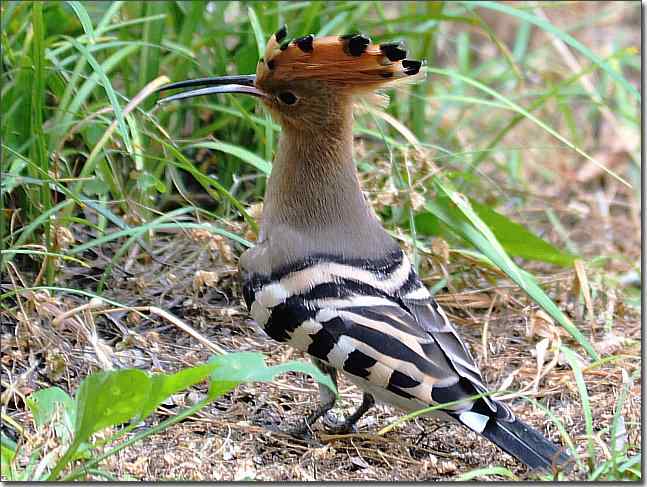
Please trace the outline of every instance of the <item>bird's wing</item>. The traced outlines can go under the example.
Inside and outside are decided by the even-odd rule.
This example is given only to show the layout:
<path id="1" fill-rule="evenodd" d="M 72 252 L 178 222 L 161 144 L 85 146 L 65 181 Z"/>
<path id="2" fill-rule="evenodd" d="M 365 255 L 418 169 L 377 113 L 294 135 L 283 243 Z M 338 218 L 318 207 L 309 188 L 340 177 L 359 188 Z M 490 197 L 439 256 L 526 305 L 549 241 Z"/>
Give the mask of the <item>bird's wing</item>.
<path id="1" fill-rule="evenodd" d="M 482 375 L 466 345 L 460 337 L 442 309 L 431 296 L 420 299 L 402 299 L 403 304 L 409 312 L 415 325 L 432 337 L 459 375 L 470 381 L 478 391 L 486 393 L 487 389 L 483 382 Z"/>
<path id="2" fill-rule="evenodd" d="M 428 304 L 410 303 L 406 307 L 395 301 L 385 301 L 381 304 L 362 305 L 362 301 L 368 299 L 359 297 L 354 305 L 336 304 L 330 307 L 320 309 L 311 321 L 293 331 L 289 343 L 296 345 L 307 344 L 307 352 L 352 375 L 364 379 L 373 391 L 383 388 L 402 399 L 416 401 L 419 406 L 453 403 L 446 408 L 458 412 L 471 410 L 477 402 L 480 410 L 489 409 L 488 415 L 500 415 L 498 404 L 486 398 L 479 402 L 469 397 L 488 392 L 480 373 L 466 347 L 450 324 L 445 321 L 435 302 L 431 299 Z M 405 404 L 399 399 L 390 402 Z M 413 403 L 411 409 L 417 409 Z M 311 342 L 304 337 L 311 337 Z"/>
<path id="3" fill-rule="evenodd" d="M 270 336 L 310 354 L 334 367 L 367 381 L 365 385 L 376 390 L 386 389 L 406 398 L 413 398 L 425 405 L 466 400 L 463 404 L 452 406 L 455 411 L 467 411 L 478 402 L 479 408 L 490 415 L 506 411 L 488 398 L 476 402 L 467 398 L 487 391 L 478 368 L 468 350 L 440 308 L 420 281 L 405 255 L 401 251 L 380 262 L 335 262 L 328 258 L 300 264 L 251 286 L 246 298 L 251 304 L 251 314 Z"/>
<path id="4" fill-rule="evenodd" d="M 433 298 L 424 285 L 417 277 L 410 279 L 406 287 L 401 290 L 400 295 L 403 305 L 411 315 L 416 326 L 423 330 L 432 338 L 461 379 L 459 383 L 460 387 L 447 391 L 446 401 L 455 400 L 463 393 L 473 394 L 488 394 L 488 389 L 484 383 L 481 373 L 464 341 L 460 337 L 443 310 Z M 512 420 L 514 416 L 508 407 L 485 396 L 482 400 L 497 417 L 508 420 Z M 434 354 L 435 349 L 429 351 Z"/>

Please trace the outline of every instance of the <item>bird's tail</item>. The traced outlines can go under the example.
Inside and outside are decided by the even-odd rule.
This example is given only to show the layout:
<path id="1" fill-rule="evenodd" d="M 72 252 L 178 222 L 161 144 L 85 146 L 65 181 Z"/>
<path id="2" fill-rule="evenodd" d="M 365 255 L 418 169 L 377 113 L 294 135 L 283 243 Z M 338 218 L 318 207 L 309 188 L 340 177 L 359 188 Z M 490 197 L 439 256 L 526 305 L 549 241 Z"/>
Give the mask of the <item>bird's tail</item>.
<path id="1" fill-rule="evenodd" d="M 549 471 L 555 466 L 560 466 L 564 471 L 572 459 L 560 448 L 547 439 L 539 432 L 513 416 L 510 410 L 501 403 L 493 402 L 497 407 L 497 412 L 493 411 L 481 401 L 477 401 L 472 410 L 449 414 L 465 426 L 483 436 L 501 449 L 526 465 L 532 470 Z"/>
<path id="2" fill-rule="evenodd" d="M 503 450 L 525 464 L 532 469 L 549 471 L 555 466 L 564 465 L 570 463 L 572 459 L 562 449 L 545 438 L 542 434 L 518 419 L 508 421 L 491 417 L 480 434 L 495 444 Z"/>

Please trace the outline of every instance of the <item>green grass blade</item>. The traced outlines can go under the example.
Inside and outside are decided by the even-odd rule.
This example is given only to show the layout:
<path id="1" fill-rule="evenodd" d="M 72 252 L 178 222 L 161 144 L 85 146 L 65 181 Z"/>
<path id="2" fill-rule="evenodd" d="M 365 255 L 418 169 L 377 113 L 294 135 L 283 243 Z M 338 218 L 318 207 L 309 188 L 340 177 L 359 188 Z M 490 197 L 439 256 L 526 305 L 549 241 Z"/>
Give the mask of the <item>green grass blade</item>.
<path id="1" fill-rule="evenodd" d="M 44 251 L 29 249 L 15 249 L 11 250 L 0 250 L 0 255 L 7 255 L 9 254 L 13 256 L 14 254 L 31 255 L 35 255 L 40 256 L 61 258 L 63 260 L 68 260 L 76 263 L 84 267 L 88 268 L 91 266 L 85 262 L 81 260 L 61 253 Z"/>
<path id="2" fill-rule="evenodd" d="M 473 86 L 502 102 L 540 127 L 555 138 L 585 158 L 631 189 L 632 185 L 619 175 L 592 157 L 525 109 L 508 98 L 480 82 L 470 77 L 465 76 L 452 70 L 448 70 L 439 68 L 427 67 L 429 72 L 457 79 Z"/>
<path id="3" fill-rule="evenodd" d="M 161 55 L 159 47 L 161 45 L 164 33 L 165 21 L 165 14 L 167 10 L 167 2 L 146 2 L 145 7 L 147 16 L 160 16 L 159 20 L 151 21 L 144 24 L 143 33 L 144 35 L 143 40 L 145 44 L 140 51 L 139 82 L 139 86 L 144 86 L 155 78 L 159 74 L 161 61 Z M 152 96 L 143 102 L 143 109 L 150 109 L 154 103 Z"/>
<path id="4" fill-rule="evenodd" d="M 529 112 L 534 111 L 545 105 L 547 101 L 555 97 L 559 96 L 562 91 L 593 70 L 596 66 L 592 64 L 583 69 L 579 72 L 555 85 L 550 90 L 543 94 L 531 103 L 526 109 Z M 518 113 L 500 130 L 497 133 L 487 145 L 484 151 L 472 162 L 470 170 L 475 170 L 485 158 L 489 156 L 490 150 L 496 148 L 508 132 L 509 132 L 525 118 L 523 114 Z M 615 54 L 606 59 L 611 60 L 619 54 Z"/>
<path id="5" fill-rule="evenodd" d="M 125 2 L 121 1 L 112 1 L 109 8 L 107 9 L 97 25 L 95 33 L 100 35 L 104 33 L 105 29 L 109 28 L 112 21 L 116 18 L 124 3 Z"/>
<path id="6" fill-rule="evenodd" d="M 563 440 L 567 444 L 571 454 L 581 469 L 585 469 L 578 455 L 572 438 L 568 433 L 564 424 L 560 418 L 550 409 L 545 406 L 540 402 L 530 397 L 524 397 L 524 400 L 528 401 L 541 410 L 551 419 L 557 428 Z"/>
<path id="7" fill-rule="evenodd" d="M 254 218 L 247 212 L 243 204 L 228 191 L 214 178 L 208 176 L 199 171 L 190 160 L 186 157 L 173 145 L 160 139 L 156 139 L 161 143 L 170 151 L 179 162 L 172 162 L 178 167 L 190 173 L 214 199 L 219 200 L 218 196 L 213 194 L 212 187 L 216 189 L 216 192 L 223 196 L 238 210 L 245 220 L 256 233 L 258 232 L 258 225 Z"/>
<path id="8" fill-rule="evenodd" d="M 250 151 L 239 146 L 219 141 L 210 141 L 193 144 L 187 147 L 194 147 L 205 148 L 214 150 L 232 155 L 251 165 L 266 175 L 270 175 L 272 164 Z"/>
<path id="9" fill-rule="evenodd" d="M 33 26 L 33 34 L 32 53 L 34 65 L 34 75 L 32 84 L 31 121 L 32 132 L 35 137 L 32 147 L 33 151 L 32 160 L 43 172 L 47 173 L 49 170 L 49 160 L 44 139 L 43 124 L 44 99 L 46 95 L 45 84 L 45 79 L 46 75 L 44 54 L 45 50 L 45 26 L 43 20 L 42 3 L 38 2 L 33 4 L 32 20 Z M 44 185 L 40 199 L 41 211 L 47 210 L 50 206 L 49 202 L 50 196 L 48 187 Z"/>
<path id="10" fill-rule="evenodd" d="M 551 23 L 525 11 L 518 9 L 504 3 L 489 1 L 471 1 L 467 2 L 460 2 L 471 8 L 477 6 L 506 14 L 528 22 L 554 35 L 564 42 L 578 51 L 597 65 L 602 69 L 611 77 L 619 83 L 639 101 L 641 96 L 637 89 L 606 62 L 572 36 L 561 30 Z"/>
<path id="11" fill-rule="evenodd" d="M 596 461 L 594 442 L 593 420 L 590 399 L 579 361 L 575 353 L 567 347 L 561 345 L 560 349 L 570 364 L 573 371 L 577 387 L 582 404 L 582 409 L 584 417 L 587 440 L 589 470 L 593 471 Z"/>
<path id="12" fill-rule="evenodd" d="M 546 294 L 532 277 L 528 273 L 524 273 L 510 258 L 487 225 L 478 216 L 464 196 L 456 192 L 437 178 L 434 182 L 443 196 L 447 196 L 454 206 L 441 206 L 438 201 L 430 200 L 425 207 L 440 219 L 450 228 L 470 242 L 504 272 L 540 306 L 566 329 L 573 338 L 588 352 L 592 359 L 597 360 L 598 356 L 596 352 L 589 342 L 568 318 Z"/>
<path id="13" fill-rule="evenodd" d="M 259 58 L 264 55 L 266 40 L 264 32 L 256 13 L 252 6 L 248 6 L 248 14 L 256 42 Z M 268 123 L 265 127 L 265 143 L 264 148 L 266 160 L 271 160 L 273 156 L 274 146 L 274 135 L 272 130 L 269 125 L 271 122 L 271 116 L 267 112 L 264 117 Z"/>
<path id="14" fill-rule="evenodd" d="M 148 231 L 175 229 L 197 229 L 206 230 L 212 233 L 226 237 L 247 247 L 251 247 L 254 245 L 242 237 L 225 230 L 206 223 L 188 223 L 184 222 L 170 223 L 162 223 L 152 222 L 146 224 L 115 232 L 103 236 L 75 247 L 68 251 L 69 254 L 78 254 L 88 249 L 93 248 L 123 237 L 130 237 L 135 232 L 142 234 Z"/>
<path id="15" fill-rule="evenodd" d="M 67 1 L 68 5 L 72 8 L 79 19 L 84 30 L 91 44 L 95 42 L 96 37 L 92 22 L 85 7 L 78 1 Z"/>
<path id="16" fill-rule="evenodd" d="M 623 374 L 626 378 L 626 381 L 621 390 L 616 402 L 614 414 L 611 426 L 610 452 L 612 457 L 611 459 L 612 467 L 614 474 L 618 467 L 617 462 L 618 456 L 626 448 L 618 449 L 618 435 L 620 434 L 621 426 L 621 421 L 623 420 L 622 411 L 625 402 L 629 394 L 631 386 L 633 381 L 628 376 L 623 369 Z"/>
<path id="17" fill-rule="evenodd" d="M 101 64 L 100 65 L 89 50 L 75 39 L 70 37 L 67 37 L 74 46 L 85 58 L 92 67 L 94 71 L 97 75 L 107 95 L 116 117 L 117 121 L 118 131 L 128 151 L 131 155 L 133 152 L 132 144 L 121 106 L 115 91 Z"/>
<path id="18" fill-rule="evenodd" d="M 258 56 L 261 57 L 264 55 L 266 40 L 266 38 L 259 20 L 254 8 L 250 5 L 248 8 L 248 15 L 257 46 Z"/>
<path id="19" fill-rule="evenodd" d="M 46 35 L 43 17 L 43 5 L 40 1 L 33 4 L 32 17 L 33 33 L 32 54 L 34 66 L 34 76 L 32 81 L 31 106 L 31 130 L 34 136 L 34 142 L 31 147 L 32 160 L 41 173 L 49 174 L 50 168 L 50 161 L 48 156 L 46 139 L 43 128 L 44 114 L 44 105 L 46 93 L 45 41 Z M 49 185 L 45 184 L 40 186 L 40 188 L 35 209 L 40 213 L 50 210 L 52 203 Z M 50 220 L 43 221 L 45 243 L 48 250 L 52 247 L 52 238 Z M 53 283 L 55 271 L 52 260 L 46 258 L 46 278 L 48 283 Z"/>

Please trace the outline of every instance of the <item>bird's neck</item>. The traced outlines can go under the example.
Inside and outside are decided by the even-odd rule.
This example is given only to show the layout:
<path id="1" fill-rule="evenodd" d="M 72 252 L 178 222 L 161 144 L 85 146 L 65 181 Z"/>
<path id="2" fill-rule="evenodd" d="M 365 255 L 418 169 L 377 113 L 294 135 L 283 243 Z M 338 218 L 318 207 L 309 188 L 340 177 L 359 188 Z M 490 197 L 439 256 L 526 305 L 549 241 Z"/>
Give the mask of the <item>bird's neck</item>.
<path id="1" fill-rule="evenodd" d="M 267 189 L 265 201 L 267 219 L 266 224 L 288 224 L 295 227 L 306 228 L 316 225 L 342 225 L 366 215 L 367 206 L 362 195 L 356 170 L 353 161 L 352 120 L 350 116 L 337 119 L 339 123 L 322 127 L 316 131 L 308 131 L 288 126 L 283 128 Z"/>
<path id="2" fill-rule="evenodd" d="M 307 131 L 284 125 L 266 192 L 261 229 L 261 235 L 269 235 L 274 228 L 275 240 L 279 239 L 276 229 L 287 229 L 291 235 L 300 234 L 311 252 L 326 251 L 347 254 L 379 254 L 382 247 L 391 241 L 363 196 L 353 158 L 352 109 L 349 105 L 341 110 L 334 122 L 315 131 Z"/>

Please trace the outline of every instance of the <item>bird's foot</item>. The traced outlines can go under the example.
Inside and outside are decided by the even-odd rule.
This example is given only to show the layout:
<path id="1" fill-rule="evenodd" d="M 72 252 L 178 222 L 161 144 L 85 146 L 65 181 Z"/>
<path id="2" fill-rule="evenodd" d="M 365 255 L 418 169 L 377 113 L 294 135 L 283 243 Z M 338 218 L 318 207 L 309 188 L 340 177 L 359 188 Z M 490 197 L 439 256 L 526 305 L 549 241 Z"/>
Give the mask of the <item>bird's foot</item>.
<path id="1" fill-rule="evenodd" d="M 282 432 L 288 434 L 293 437 L 304 441 L 311 442 L 314 440 L 314 434 L 311 427 L 319 418 L 327 414 L 334 405 L 334 396 L 333 399 L 319 405 L 317 409 L 297 424 L 282 430 Z"/>
<path id="2" fill-rule="evenodd" d="M 349 421 L 350 418 L 343 420 L 338 419 L 332 411 L 328 411 L 323 417 L 323 423 L 326 429 L 327 433 L 335 435 L 340 435 L 354 433 L 358 432 L 355 422 Z"/>
<path id="3" fill-rule="evenodd" d="M 305 444 L 311 447 L 321 447 L 322 445 L 315 437 L 309 425 L 306 424 L 306 421 L 300 421 L 297 425 L 285 426 L 282 424 L 278 425 L 273 425 L 263 424 L 263 428 L 272 433 L 288 436 Z"/>
<path id="4" fill-rule="evenodd" d="M 314 437 L 313 430 L 312 432 L 311 426 L 306 419 L 300 421 L 295 425 L 290 426 L 285 428 L 280 428 L 281 432 L 289 435 L 297 439 L 307 441 L 311 441 Z"/>
<path id="5" fill-rule="evenodd" d="M 342 421 L 338 420 L 331 411 L 326 411 L 324 418 L 324 423 L 327 427 L 329 433 L 334 434 L 344 434 L 355 433 L 358 431 L 356 425 L 358 421 L 375 403 L 373 396 L 368 393 L 364 393 L 361 405 L 357 409 L 355 412 L 348 416 Z M 331 415 L 333 419 L 330 418 Z"/>

